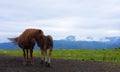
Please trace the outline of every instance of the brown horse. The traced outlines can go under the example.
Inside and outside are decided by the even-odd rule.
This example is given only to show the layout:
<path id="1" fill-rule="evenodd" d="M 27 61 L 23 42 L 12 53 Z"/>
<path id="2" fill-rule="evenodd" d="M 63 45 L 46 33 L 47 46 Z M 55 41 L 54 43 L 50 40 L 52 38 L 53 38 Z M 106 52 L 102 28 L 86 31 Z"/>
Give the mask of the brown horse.
<path id="1" fill-rule="evenodd" d="M 23 52 L 24 59 L 23 64 L 26 64 L 28 60 L 28 54 L 30 50 L 30 58 L 31 64 L 34 64 L 33 58 L 32 53 L 33 55 L 33 49 L 36 42 L 37 42 L 38 46 L 42 45 L 40 43 L 41 38 L 40 40 L 42 34 L 43 37 L 43 31 L 39 29 L 27 29 L 18 37 L 14 38 L 10 38 L 8 39 L 15 43 L 19 45 L 20 48 L 22 48 Z"/>
<path id="2" fill-rule="evenodd" d="M 45 62 L 47 67 L 50 67 L 51 59 L 52 52 L 53 46 L 53 40 L 52 36 L 48 35 L 49 36 L 45 36 L 43 35 L 40 41 L 40 45 L 41 53 L 41 63 L 42 65 L 45 60 Z M 47 54 L 47 50 L 49 49 L 49 54 Z"/>

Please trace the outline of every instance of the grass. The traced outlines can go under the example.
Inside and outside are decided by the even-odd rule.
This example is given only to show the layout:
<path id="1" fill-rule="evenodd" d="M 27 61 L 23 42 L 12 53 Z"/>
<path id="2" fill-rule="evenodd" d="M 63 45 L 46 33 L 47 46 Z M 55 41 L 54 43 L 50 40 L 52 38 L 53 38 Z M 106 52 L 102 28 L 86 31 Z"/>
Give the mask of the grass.
<path id="1" fill-rule="evenodd" d="M 120 62 L 120 50 L 119 49 L 113 50 L 108 50 L 110 49 L 106 50 L 53 50 L 52 55 L 53 58 L 57 58 L 68 59 L 83 60 L 88 61 L 99 61 L 114 62 Z M 22 56 L 23 54 L 22 50 L 0 50 L 0 54 L 3 54 L 11 56 Z M 40 50 L 34 50 L 33 55 L 37 57 L 41 56 L 40 55 Z"/>

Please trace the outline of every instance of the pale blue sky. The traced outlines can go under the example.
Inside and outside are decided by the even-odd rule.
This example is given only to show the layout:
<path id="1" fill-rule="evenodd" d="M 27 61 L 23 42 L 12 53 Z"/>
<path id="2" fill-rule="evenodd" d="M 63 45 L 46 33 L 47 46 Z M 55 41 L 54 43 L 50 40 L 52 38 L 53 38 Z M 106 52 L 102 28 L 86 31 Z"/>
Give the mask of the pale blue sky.
<path id="1" fill-rule="evenodd" d="M 49 34 L 53 36 L 54 39 L 62 39 L 69 35 L 75 35 L 78 41 L 84 39 L 89 36 L 95 37 L 96 40 L 97 36 L 99 38 L 109 36 L 120 36 L 120 0 L 0 0 L 0 42 L 4 42 L 8 40 L 6 39 L 9 37 L 14 37 L 18 36 L 27 28 L 38 28 L 42 29 L 45 33 L 47 35 Z"/>

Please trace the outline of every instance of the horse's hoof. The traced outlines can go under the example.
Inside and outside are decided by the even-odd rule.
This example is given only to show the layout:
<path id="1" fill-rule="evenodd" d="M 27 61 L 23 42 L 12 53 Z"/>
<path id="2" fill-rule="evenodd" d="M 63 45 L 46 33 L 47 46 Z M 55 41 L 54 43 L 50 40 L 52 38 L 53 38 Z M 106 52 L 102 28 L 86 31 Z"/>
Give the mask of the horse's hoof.
<path id="1" fill-rule="evenodd" d="M 48 62 L 47 67 L 51 67 L 50 62 L 49 64 Z"/>
<path id="2" fill-rule="evenodd" d="M 45 63 L 46 67 L 48 63 L 46 61 Z"/>
<path id="3" fill-rule="evenodd" d="M 50 63 L 47 63 L 46 61 L 45 65 L 46 63 L 46 67 L 51 67 Z"/>
<path id="4" fill-rule="evenodd" d="M 41 64 L 43 64 L 43 61 L 41 61 Z"/>
<path id="5" fill-rule="evenodd" d="M 34 65 L 36 63 L 32 62 L 31 61 L 31 65 Z"/>
<path id="6" fill-rule="evenodd" d="M 46 61 L 45 64 L 46 68 L 48 65 L 48 63 Z"/>
<path id="7" fill-rule="evenodd" d="M 23 65 L 26 65 L 28 63 L 24 62 L 23 61 Z"/>

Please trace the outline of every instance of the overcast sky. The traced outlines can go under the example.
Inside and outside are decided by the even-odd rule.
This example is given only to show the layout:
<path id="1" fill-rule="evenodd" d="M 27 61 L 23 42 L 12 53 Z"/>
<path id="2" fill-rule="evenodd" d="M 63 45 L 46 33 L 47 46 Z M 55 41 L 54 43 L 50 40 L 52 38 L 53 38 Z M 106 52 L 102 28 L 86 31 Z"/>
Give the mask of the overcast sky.
<path id="1" fill-rule="evenodd" d="M 69 35 L 73 35 L 76 36 L 77 40 L 81 39 L 82 38 L 90 36 L 91 37 L 96 37 L 115 36 L 120 36 L 120 0 L 0 0 L 0 42 L 4 42 L 8 40 L 6 39 L 9 37 L 14 37 L 18 36 L 27 28 L 38 28 L 43 30 L 46 35 L 50 34 L 51 35 L 52 35 L 54 39 L 63 39 L 67 36 Z"/>

